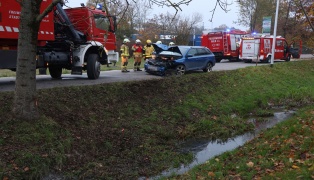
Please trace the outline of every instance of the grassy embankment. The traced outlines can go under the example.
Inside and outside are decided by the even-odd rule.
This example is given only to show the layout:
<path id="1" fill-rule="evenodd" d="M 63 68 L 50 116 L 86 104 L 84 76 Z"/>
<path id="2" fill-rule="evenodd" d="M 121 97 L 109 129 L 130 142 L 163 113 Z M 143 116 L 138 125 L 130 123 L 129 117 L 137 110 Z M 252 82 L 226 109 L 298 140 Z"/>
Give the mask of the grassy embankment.
<path id="1" fill-rule="evenodd" d="M 216 158 L 187 176 L 177 178 L 195 179 L 203 177 L 212 178 L 231 178 L 239 175 L 242 179 L 249 179 L 260 176 L 286 178 L 286 172 L 309 178 L 313 169 L 314 160 L 313 151 L 313 125 L 314 79 L 314 61 L 302 61 L 300 62 L 276 63 L 272 69 L 268 66 L 251 67 L 233 71 L 189 74 L 181 77 L 171 77 L 163 79 L 138 82 L 129 82 L 80 87 L 69 87 L 38 90 L 38 108 L 42 116 L 39 120 L 32 122 L 22 122 L 14 118 L 10 111 L 12 107 L 13 93 L 0 93 L 1 100 L 0 105 L 0 177 L 12 179 L 32 179 L 44 176 L 48 173 L 52 173 L 74 178 L 111 179 L 135 179 L 140 176 L 148 176 L 155 175 L 167 168 L 192 161 L 192 154 L 180 153 L 180 143 L 190 139 L 224 139 L 238 135 L 253 129 L 253 125 L 246 121 L 249 116 L 263 116 L 271 114 L 273 106 L 283 106 L 288 109 L 294 107 L 308 107 L 298 113 L 297 116 L 268 132 L 263 133 L 258 139 L 252 141 L 239 150 L 228 153 Z"/>

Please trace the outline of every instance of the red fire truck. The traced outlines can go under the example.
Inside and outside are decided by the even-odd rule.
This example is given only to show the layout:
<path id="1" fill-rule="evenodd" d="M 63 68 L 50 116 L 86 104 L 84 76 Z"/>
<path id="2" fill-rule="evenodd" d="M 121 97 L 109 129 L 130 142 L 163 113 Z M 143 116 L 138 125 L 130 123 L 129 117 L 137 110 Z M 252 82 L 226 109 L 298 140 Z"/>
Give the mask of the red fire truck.
<path id="1" fill-rule="evenodd" d="M 262 35 L 258 36 L 244 37 L 241 40 L 239 54 L 239 59 L 241 59 L 245 62 L 270 62 L 272 54 L 272 50 L 273 36 L 267 35 Z M 286 41 L 285 38 L 281 37 L 282 36 L 278 36 L 274 39 L 276 39 L 275 46 L 275 53 L 274 60 L 281 60 L 290 61 L 290 57 L 296 58 L 300 58 L 301 44 L 300 42 L 300 49 L 296 49 L 291 47 Z"/>
<path id="2" fill-rule="evenodd" d="M 52 78 L 61 78 L 62 73 L 62 69 L 66 69 L 71 70 L 71 74 L 77 74 L 82 75 L 82 72 L 86 70 L 89 79 L 98 79 L 100 72 L 100 65 L 108 64 L 109 60 L 114 61 L 118 61 L 118 53 L 115 52 L 116 46 L 116 39 L 115 35 L 116 25 L 116 20 L 114 16 L 109 16 L 103 11 L 86 7 L 63 9 L 63 4 L 59 3 L 54 8 L 53 12 L 50 13 L 42 20 L 38 34 L 38 40 L 37 57 L 36 62 L 37 68 L 48 68 Z M 16 70 L 17 48 L 19 29 L 19 25 L 21 10 L 20 6 L 16 1 L 10 0 L 1 0 L 0 5 L 0 69 L 7 69 Z M 41 13 L 53 1 L 51 0 L 42 0 Z"/>
<path id="3" fill-rule="evenodd" d="M 220 62 L 223 59 L 227 59 L 230 61 L 237 61 L 238 59 L 238 52 L 239 42 L 242 36 L 249 34 L 245 31 L 236 30 L 232 30 L 230 31 L 210 32 L 207 34 L 202 35 L 201 44 L 203 46 L 207 47 L 215 54 L 216 62 Z"/>

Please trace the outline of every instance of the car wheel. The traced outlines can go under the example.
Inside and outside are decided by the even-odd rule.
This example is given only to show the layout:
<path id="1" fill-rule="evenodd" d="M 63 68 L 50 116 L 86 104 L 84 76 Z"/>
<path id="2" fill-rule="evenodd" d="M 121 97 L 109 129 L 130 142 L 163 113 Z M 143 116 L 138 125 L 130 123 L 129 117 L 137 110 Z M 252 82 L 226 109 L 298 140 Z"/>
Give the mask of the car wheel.
<path id="1" fill-rule="evenodd" d="M 176 75 L 184 75 L 186 70 L 185 66 L 183 65 L 179 65 L 177 66 L 176 67 Z"/>
<path id="2" fill-rule="evenodd" d="M 99 60 L 99 56 L 96 54 L 90 54 L 88 55 L 87 64 L 87 74 L 89 79 L 98 79 L 100 74 L 100 64 L 98 60 Z"/>
<path id="3" fill-rule="evenodd" d="M 211 63 L 209 61 L 208 63 L 204 69 L 203 68 L 203 72 L 211 72 L 212 71 L 212 67 L 213 67 Z"/>

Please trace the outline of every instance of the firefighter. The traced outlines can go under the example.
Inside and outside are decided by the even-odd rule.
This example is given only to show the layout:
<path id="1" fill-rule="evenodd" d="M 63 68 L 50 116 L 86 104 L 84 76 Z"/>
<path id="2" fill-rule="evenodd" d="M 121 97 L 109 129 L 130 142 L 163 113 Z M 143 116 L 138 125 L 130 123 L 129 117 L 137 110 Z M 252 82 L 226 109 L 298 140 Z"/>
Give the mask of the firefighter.
<path id="1" fill-rule="evenodd" d="M 152 54 L 155 50 L 153 46 L 152 45 L 151 39 L 150 41 L 149 38 L 146 42 L 146 44 L 143 49 L 144 59 L 145 60 L 150 59 L 152 58 Z"/>
<path id="2" fill-rule="evenodd" d="M 128 43 L 130 42 L 129 39 L 125 38 L 123 41 L 123 45 L 122 43 L 120 50 L 121 56 L 121 72 L 130 72 L 127 69 L 129 55 L 129 50 Z"/>
<path id="3" fill-rule="evenodd" d="M 160 40 L 155 43 L 157 44 L 162 44 L 162 40 L 161 42 Z"/>
<path id="4" fill-rule="evenodd" d="M 141 42 L 138 38 L 135 42 L 135 43 L 132 47 L 133 54 L 134 58 L 134 71 L 143 71 L 140 68 L 142 58 L 142 54 L 143 48 L 141 44 Z"/>
<path id="5" fill-rule="evenodd" d="M 170 46 L 174 46 L 176 44 L 174 42 L 170 42 L 169 45 Z"/>

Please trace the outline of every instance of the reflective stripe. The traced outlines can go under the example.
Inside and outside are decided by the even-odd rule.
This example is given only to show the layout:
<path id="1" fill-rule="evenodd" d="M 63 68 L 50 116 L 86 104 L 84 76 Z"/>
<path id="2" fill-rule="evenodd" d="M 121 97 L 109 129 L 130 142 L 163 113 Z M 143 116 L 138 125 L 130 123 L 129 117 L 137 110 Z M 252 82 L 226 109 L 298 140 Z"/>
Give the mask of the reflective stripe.
<path id="1" fill-rule="evenodd" d="M 11 27 L 7 26 L 5 26 L 7 32 L 12 32 L 12 31 Z"/>
<path id="2" fill-rule="evenodd" d="M 120 49 L 122 51 L 121 56 L 129 56 L 129 47 L 124 44 L 123 44 Z"/>
<path id="3" fill-rule="evenodd" d="M 0 32 L 12 32 L 19 33 L 19 28 L 17 27 L 13 27 L 0 25 Z M 53 35 L 54 33 L 50 31 L 51 32 L 47 31 L 46 32 L 42 31 L 39 31 L 38 34 L 44 34 Z"/>

